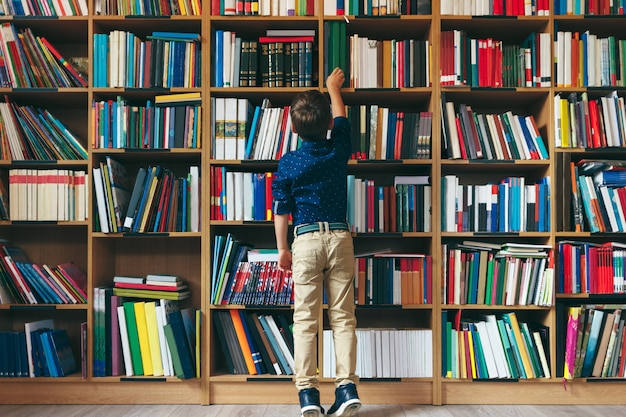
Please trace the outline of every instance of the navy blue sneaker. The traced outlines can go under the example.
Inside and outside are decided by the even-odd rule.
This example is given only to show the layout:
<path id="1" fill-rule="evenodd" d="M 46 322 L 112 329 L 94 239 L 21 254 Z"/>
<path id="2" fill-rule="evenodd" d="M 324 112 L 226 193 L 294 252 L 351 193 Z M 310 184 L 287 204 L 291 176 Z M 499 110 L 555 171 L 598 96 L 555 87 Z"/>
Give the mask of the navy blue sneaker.
<path id="1" fill-rule="evenodd" d="M 320 415 L 324 415 L 324 410 L 320 404 L 320 394 L 317 388 L 307 388 L 299 391 L 299 397 L 301 412 L 302 417 L 320 417 Z"/>
<path id="2" fill-rule="evenodd" d="M 335 391 L 335 402 L 329 410 L 327 415 L 335 417 L 351 417 L 356 415 L 362 404 L 359 398 L 355 384 L 350 383 L 337 387 Z"/>

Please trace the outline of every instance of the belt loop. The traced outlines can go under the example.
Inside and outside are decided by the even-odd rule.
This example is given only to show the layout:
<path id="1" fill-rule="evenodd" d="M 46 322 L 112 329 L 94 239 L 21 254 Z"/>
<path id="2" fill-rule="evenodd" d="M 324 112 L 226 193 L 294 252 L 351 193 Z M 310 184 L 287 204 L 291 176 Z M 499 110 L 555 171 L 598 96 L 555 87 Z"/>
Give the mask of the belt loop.
<path id="1" fill-rule="evenodd" d="M 329 233 L 330 231 L 329 223 L 327 222 L 323 222 L 324 229 L 324 233 Z"/>

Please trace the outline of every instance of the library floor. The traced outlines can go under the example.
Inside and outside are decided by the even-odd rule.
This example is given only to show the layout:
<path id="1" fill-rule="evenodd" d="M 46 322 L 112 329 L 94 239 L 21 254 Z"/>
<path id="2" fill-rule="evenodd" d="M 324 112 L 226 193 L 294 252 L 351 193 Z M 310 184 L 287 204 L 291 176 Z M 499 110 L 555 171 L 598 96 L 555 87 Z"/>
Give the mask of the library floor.
<path id="1" fill-rule="evenodd" d="M 0 417 L 33 417 L 37 416 L 56 417 L 201 417 L 300 417 L 299 408 L 295 405 L 214 405 L 208 406 L 188 405 L 28 405 L 0 405 Z M 510 417 L 602 417 L 624 415 L 626 408 L 622 406 L 557 406 L 535 405 L 456 405 L 434 406 L 412 405 L 379 405 L 365 404 L 360 411 L 357 417 Z"/>

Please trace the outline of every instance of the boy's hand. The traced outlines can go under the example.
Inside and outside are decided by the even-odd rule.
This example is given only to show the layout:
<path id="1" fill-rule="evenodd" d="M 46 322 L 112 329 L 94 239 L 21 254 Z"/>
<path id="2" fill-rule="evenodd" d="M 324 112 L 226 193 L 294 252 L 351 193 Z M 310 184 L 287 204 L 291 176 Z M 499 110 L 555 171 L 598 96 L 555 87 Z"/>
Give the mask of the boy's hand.
<path id="1" fill-rule="evenodd" d="M 341 68 L 336 67 L 328 77 L 327 76 L 326 85 L 329 91 L 338 91 L 342 86 L 345 80 L 345 75 Z"/>
<path id="2" fill-rule="evenodd" d="M 286 249 L 280 249 L 278 255 L 278 265 L 280 270 L 285 271 L 291 271 L 292 265 L 292 255 L 290 250 Z"/>

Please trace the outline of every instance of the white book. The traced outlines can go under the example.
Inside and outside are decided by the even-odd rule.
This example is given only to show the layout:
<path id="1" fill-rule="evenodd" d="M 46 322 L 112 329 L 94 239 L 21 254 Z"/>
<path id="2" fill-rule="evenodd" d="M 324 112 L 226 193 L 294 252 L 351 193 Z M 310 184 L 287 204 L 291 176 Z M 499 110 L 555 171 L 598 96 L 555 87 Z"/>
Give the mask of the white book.
<path id="1" fill-rule="evenodd" d="M 237 121 L 238 113 L 237 108 L 238 102 L 237 98 L 230 97 L 225 99 L 224 114 L 224 160 L 237 160 Z"/>
<path id="2" fill-rule="evenodd" d="M 249 172 L 243 172 L 243 221 L 249 221 L 254 220 L 254 201 L 253 178 L 253 173 Z"/>
<path id="3" fill-rule="evenodd" d="M 266 315 L 266 320 L 276 339 L 281 350 L 291 369 L 295 370 L 294 358 L 289 349 L 287 345 L 274 320 L 273 316 L 269 315 Z"/>
<path id="4" fill-rule="evenodd" d="M 226 99 L 222 97 L 216 97 L 214 102 L 215 114 L 214 122 L 215 132 L 215 140 L 214 144 L 215 148 L 213 153 L 216 160 L 225 160 L 225 138 L 224 134 L 225 122 Z"/>
<path id="5" fill-rule="evenodd" d="M 233 87 L 231 82 L 233 78 L 232 63 L 233 47 L 233 43 L 232 38 L 233 32 L 226 30 L 222 34 L 222 44 L 224 49 L 222 53 L 222 65 L 223 63 L 222 71 L 224 78 L 224 87 Z"/>
<path id="6" fill-rule="evenodd" d="M 497 370 L 499 378 L 510 378 L 510 374 L 506 358 L 506 354 L 500 336 L 497 324 L 496 315 L 490 314 L 485 316 L 485 325 L 494 355 Z"/>
<path id="7" fill-rule="evenodd" d="M 492 346 L 492 339 L 488 331 L 486 326 L 486 322 L 482 321 L 478 321 L 474 323 L 474 324 L 478 332 L 479 337 L 482 348 L 489 379 L 499 378 L 499 373 L 498 368 L 496 364 L 494 349 Z"/>
<path id="8" fill-rule="evenodd" d="M 225 193 L 226 199 L 226 216 L 225 220 L 230 221 L 235 221 L 235 201 L 236 197 L 235 180 L 235 173 L 231 171 L 226 171 L 226 189 Z"/>
<path id="9" fill-rule="evenodd" d="M 200 198 L 201 200 L 200 191 L 201 193 L 200 185 L 200 181 L 199 166 L 190 166 L 189 170 L 190 186 L 190 190 L 189 194 L 190 198 L 189 202 L 190 208 L 190 220 L 189 218 L 190 230 L 192 232 L 196 232 L 200 231 Z"/>
<path id="10" fill-rule="evenodd" d="M 245 220 L 244 219 L 244 173 L 240 171 L 236 171 L 234 174 L 234 190 L 235 194 L 234 203 L 234 220 L 239 221 Z"/>
<path id="11" fill-rule="evenodd" d="M 122 349 L 122 353 L 124 361 L 126 376 L 134 376 L 131 352 L 130 353 L 129 339 L 125 315 L 125 311 L 123 306 L 118 306 L 117 309 L 118 321 L 118 325 L 120 333 L 120 337 Z"/>
<path id="12" fill-rule="evenodd" d="M 598 189 L 600 193 L 601 197 L 601 204 L 604 206 L 599 208 L 605 211 L 609 219 L 610 224 L 606 226 L 610 226 L 610 230 L 607 228 L 606 232 L 619 232 L 620 228 L 618 224 L 618 218 L 616 217 L 616 213 L 613 206 L 612 199 L 610 193 L 612 193 L 607 186 L 599 186 Z"/>
<path id="13" fill-rule="evenodd" d="M 35 377 L 32 338 L 31 334 L 36 331 L 42 329 L 54 329 L 55 327 L 53 319 L 45 319 L 41 320 L 32 322 L 25 322 L 24 326 L 26 341 L 26 346 L 28 359 L 29 377 Z"/>
<path id="14" fill-rule="evenodd" d="M 162 363 L 163 372 L 164 376 L 174 376 L 175 374 L 173 369 L 173 365 L 171 355 L 167 341 L 164 331 L 164 326 L 168 323 L 167 318 L 167 314 L 165 310 L 165 306 L 162 304 L 156 305 L 156 311 L 157 327 L 160 346 L 161 359 Z"/>
<path id="15" fill-rule="evenodd" d="M 104 233 L 110 233 L 109 223 L 109 219 L 107 205 L 105 197 L 104 184 L 103 182 L 101 168 L 93 168 L 94 190 L 96 197 L 97 208 L 99 217 L 100 230 Z"/>
<path id="16" fill-rule="evenodd" d="M 234 159 L 241 160 L 245 159 L 245 152 L 247 136 L 247 126 L 249 122 L 248 118 L 251 116 L 251 112 L 249 100 L 245 98 L 237 98 L 237 119 L 236 150 L 236 154 Z"/>

